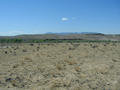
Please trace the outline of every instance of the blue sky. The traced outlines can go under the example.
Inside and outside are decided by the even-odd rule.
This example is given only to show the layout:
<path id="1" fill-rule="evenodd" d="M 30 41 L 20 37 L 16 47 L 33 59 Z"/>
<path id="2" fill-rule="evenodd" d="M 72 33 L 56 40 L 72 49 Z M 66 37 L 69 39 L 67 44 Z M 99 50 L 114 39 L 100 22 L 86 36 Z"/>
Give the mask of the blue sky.
<path id="1" fill-rule="evenodd" d="M 120 35 L 120 0 L 0 0 L 0 35 L 7 35 L 26 34 L 36 34 L 50 32 L 99 32 L 109 34 L 107 33 L 112 34 L 112 33 L 117 34 L 119 33 Z"/>

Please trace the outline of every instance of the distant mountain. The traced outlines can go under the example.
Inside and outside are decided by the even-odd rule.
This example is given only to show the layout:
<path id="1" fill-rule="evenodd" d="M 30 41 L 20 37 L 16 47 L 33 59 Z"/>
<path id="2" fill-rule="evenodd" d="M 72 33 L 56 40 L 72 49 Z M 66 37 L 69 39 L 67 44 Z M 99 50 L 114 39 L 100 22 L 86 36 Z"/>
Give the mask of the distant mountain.
<path id="1" fill-rule="evenodd" d="M 37 40 L 40 39 L 73 39 L 88 40 L 107 40 L 116 41 L 120 41 L 120 34 L 105 34 L 93 32 L 80 32 L 82 33 L 78 32 L 66 32 L 56 33 L 48 32 L 50 33 L 42 34 L 28 34 L 13 36 L 0 36 L 0 39 L 11 39 L 18 38 L 26 40 L 37 39 Z"/>
<path id="2" fill-rule="evenodd" d="M 77 34 L 94 34 L 99 35 L 100 34 L 101 35 L 103 33 L 91 32 L 61 32 L 59 33 L 49 32 L 44 34 L 53 34 L 60 35 L 64 35 Z"/>
<path id="3" fill-rule="evenodd" d="M 78 32 L 63 32 L 57 33 L 53 32 L 49 32 L 44 34 L 54 34 L 59 35 L 63 35 L 76 34 L 82 34 Z"/>

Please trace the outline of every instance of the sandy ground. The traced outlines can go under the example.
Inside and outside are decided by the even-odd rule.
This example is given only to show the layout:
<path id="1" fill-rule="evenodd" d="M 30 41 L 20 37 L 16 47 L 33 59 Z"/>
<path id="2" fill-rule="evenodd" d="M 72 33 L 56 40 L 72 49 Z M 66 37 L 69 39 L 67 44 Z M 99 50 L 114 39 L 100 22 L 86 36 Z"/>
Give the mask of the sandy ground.
<path id="1" fill-rule="evenodd" d="M 0 90 L 120 90 L 120 43 L 63 43 L 41 44 L 32 44 L 29 43 L 25 44 L 0 44 Z"/>

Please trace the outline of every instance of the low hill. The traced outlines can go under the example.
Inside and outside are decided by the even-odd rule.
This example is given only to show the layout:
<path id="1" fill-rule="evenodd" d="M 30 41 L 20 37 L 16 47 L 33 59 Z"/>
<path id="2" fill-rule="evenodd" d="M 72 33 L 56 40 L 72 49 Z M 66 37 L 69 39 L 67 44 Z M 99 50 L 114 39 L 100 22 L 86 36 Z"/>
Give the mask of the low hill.
<path id="1" fill-rule="evenodd" d="M 58 34 L 26 34 L 24 35 L 10 36 L 0 36 L 0 39 L 15 39 L 16 38 L 28 40 L 33 39 L 38 39 L 36 40 L 41 39 L 73 39 L 88 40 L 107 40 L 116 41 L 120 41 L 120 36 L 118 33 L 117 35 L 111 34 L 64 34 L 66 35 Z"/>

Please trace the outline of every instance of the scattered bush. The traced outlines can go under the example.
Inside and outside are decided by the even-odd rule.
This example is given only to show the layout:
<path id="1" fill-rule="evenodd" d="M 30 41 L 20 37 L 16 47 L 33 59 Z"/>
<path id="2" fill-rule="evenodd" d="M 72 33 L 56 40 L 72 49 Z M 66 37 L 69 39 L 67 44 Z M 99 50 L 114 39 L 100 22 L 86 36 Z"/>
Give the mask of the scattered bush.
<path id="1" fill-rule="evenodd" d="M 6 54 L 9 52 L 5 51 L 5 55 Z"/>
<path id="2" fill-rule="evenodd" d="M 25 49 L 21 50 L 24 52 L 27 52 L 27 50 Z"/>
<path id="3" fill-rule="evenodd" d="M 116 43 L 120 42 L 120 41 L 116 41 L 106 40 L 88 40 L 74 39 L 32 39 L 34 40 L 28 39 L 23 39 L 15 38 L 13 39 L 0 39 L 0 43 L 69 43 L 73 44 L 74 43 L 86 42 L 90 43 L 91 42 L 103 42 L 107 43 L 111 42 Z M 78 44 L 79 45 L 75 44 L 75 48 L 76 47 L 80 45 Z M 33 46 L 33 44 L 31 44 L 29 45 Z"/>

